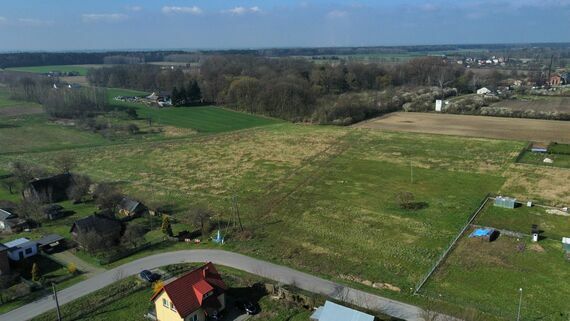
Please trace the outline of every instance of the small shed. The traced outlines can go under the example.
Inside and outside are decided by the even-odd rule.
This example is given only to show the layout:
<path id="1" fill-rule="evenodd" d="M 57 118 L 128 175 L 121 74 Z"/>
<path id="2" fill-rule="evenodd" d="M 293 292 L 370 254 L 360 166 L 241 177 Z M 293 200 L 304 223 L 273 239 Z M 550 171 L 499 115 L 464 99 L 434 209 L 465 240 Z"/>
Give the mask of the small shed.
<path id="1" fill-rule="evenodd" d="M 42 209 L 45 215 L 48 220 L 55 220 L 64 217 L 66 214 L 63 207 L 61 205 L 57 204 L 51 204 L 46 206 Z"/>
<path id="2" fill-rule="evenodd" d="M 329 301 L 326 301 L 324 306 L 317 308 L 310 318 L 311 321 L 338 321 L 342 320 L 351 321 L 374 321 L 374 316 L 340 305 L 334 303 Z"/>
<path id="3" fill-rule="evenodd" d="M 505 197 L 501 196 L 497 196 L 495 199 L 494 204 L 494 206 L 499 207 L 511 209 L 514 209 L 516 205 L 516 198 Z"/>
<path id="4" fill-rule="evenodd" d="M 35 242 L 38 244 L 38 248 L 43 251 L 47 253 L 52 253 L 57 250 L 63 248 L 65 241 L 64 237 L 61 236 L 56 234 L 50 234 L 44 236 Z"/>
<path id="5" fill-rule="evenodd" d="M 20 238 L 4 244 L 8 249 L 8 256 L 11 260 L 16 261 L 20 261 L 26 258 L 37 255 L 38 250 L 37 243 L 26 238 Z"/>

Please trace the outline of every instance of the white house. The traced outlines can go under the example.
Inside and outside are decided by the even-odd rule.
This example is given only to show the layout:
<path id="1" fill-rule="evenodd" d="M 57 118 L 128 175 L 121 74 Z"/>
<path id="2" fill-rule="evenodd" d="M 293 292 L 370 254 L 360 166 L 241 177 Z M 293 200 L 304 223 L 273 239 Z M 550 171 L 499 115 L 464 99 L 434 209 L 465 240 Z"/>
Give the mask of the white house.
<path id="1" fill-rule="evenodd" d="M 492 93 L 492 91 L 485 87 L 478 89 L 477 92 L 478 95 L 486 95 Z"/>
<path id="2" fill-rule="evenodd" d="M 15 261 L 19 261 L 32 256 L 36 255 L 38 251 L 37 243 L 26 238 L 20 238 L 4 244 L 8 249 L 8 256 L 11 260 Z"/>

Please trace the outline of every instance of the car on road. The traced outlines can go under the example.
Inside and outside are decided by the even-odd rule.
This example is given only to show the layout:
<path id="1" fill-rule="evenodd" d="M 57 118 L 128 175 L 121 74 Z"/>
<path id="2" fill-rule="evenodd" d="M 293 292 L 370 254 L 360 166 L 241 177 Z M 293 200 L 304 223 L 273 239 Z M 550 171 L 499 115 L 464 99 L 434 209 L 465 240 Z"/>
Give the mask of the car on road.
<path id="1" fill-rule="evenodd" d="M 260 307 L 257 303 L 250 301 L 237 301 L 236 303 L 236 307 L 244 312 L 249 315 L 254 315 L 259 313 L 260 311 Z"/>
<path id="2" fill-rule="evenodd" d="M 161 276 L 159 274 L 151 272 L 152 271 L 146 270 L 142 270 L 139 275 L 142 279 L 147 281 L 150 282 L 154 282 L 160 280 Z"/>

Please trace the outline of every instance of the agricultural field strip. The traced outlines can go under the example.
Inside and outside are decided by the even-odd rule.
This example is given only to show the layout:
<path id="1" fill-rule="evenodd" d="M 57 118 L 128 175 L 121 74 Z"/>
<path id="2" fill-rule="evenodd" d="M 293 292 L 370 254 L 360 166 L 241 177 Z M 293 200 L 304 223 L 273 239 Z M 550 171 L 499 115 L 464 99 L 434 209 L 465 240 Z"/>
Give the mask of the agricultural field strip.
<path id="1" fill-rule="evenodd" d="M 0 156 L 22 155 L 27 154 L 47 153 L 52 152 L 72 150 L 93 149 L 104 149 L 110 147 L 119 147 L 136 146 L 157 144 L 187 140 L 191 140 L 194 142 L 201 142 L 220 137 L 233 135 L 240 132 L 260 130 L 263 128 L 256 127 L 251 128 L 246 128 L 232 131 L 215 133 L 205 133 L 196 135 L 192 135 L 176 137 L 166 137 L 150 141 L 140 141 L 132 142 L 134 141 L 113 142 L 97 144 L 82 145 L 47 148 L 43 148 L 35 150 L 24 151 L 2 152 L 0 150 Z"/>
<path id="2" fill-rule="evenodd" d="M 296 192 L 301 190 L 309 184 L 319 179 L 324 173 L 323 167 L 324 168 L 342 154 L 350 147 L 347 139 L 351 132 L 347 132 L 344 136 L 338 138 L 336 142 L 323 151 L 303 161 L 304 165 L 298 167 L 281 179 L 276 180 L 270 184 L 269 192 L 267 196 L 271 195 L 274 190 L 277 190 L 276 186 L 278 183 L 288 181 L 305 169 L 310 166 L 318 165 L 320 166 L 315 166 L 314 170 L 307 173 L 302 173 L 304 175 L 301 181 L 297 183 L 288 191 L 284 195 L 280 195 L 269 200 L 270 205 L 263 214 L 263 216 L 267 216 L 277 207 L 281 204 L 288 198 Z M 323 157 L 323 159 L 317 159 Z"/>

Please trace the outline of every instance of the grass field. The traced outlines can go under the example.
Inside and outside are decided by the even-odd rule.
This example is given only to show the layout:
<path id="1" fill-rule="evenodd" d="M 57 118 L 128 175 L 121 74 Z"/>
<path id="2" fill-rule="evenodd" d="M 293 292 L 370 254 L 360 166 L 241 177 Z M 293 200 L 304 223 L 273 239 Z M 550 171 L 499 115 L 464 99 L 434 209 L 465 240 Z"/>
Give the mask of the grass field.
<path id="1" fill-rule="evenodd" d="M 358 278 L 362 287 L 390 297 L 412 301 L 411 290 L 431 266 L 488 192 L 496 192 L 538 201 L 562 202 L 570 197 L 567 187 L 569 171 L 563 169 L 513 164 L 514 159 L 526 143 L 512 141 L 354 128 L 289 124 L 211 107 L 204 108 L 219 114 L 200 124 L 191 115 L 207 118 L 205 112 L 194 108 L 153 109 L 136 105 L 139 116 L 152 115 L 153 121 L 179 129 L 199 129 L 211 135 L 191 135 L 174 139 L 109 145 L 106 141 L 95 142 L 96 148 L 75 149 L 73 153 L 78 163 L 77 172 L 88 174 L 97 181 L 113 181 L 124 192 L 145 202 L 158 202 L 173 205 L 175 218 L 183 221 L 188 208 L 197 205 L 207 206 L 217 212 L 213 225 L 224 229 L 230 217 L 232 197 L 236 195 L 244 224 L 252 238 L 229 233 L 226 248 L 348 283 Z M 509 303 L 507 296 L 493 303 L 484 292 L 469 294 L 464 288 L 477 288 L 476 277 L 469 278 L 450 265 L 427 287 L 458 306 L 467 305 L 489 312 L 508 308 Z M 18 147 L 29 142 L 0 145 L 18 152 L 32 150 L 36 153 L 0 155 L 0 172 L 6 172 L 13 160 L 24 160 L 51 168 L 60 152 L 48 151 L 41 131 L 27 137 L 33 146 Z M 400 209 L 395 199 L 396 193 L 410 191 L 422 207 L 416 211 Z M 493 223 L 525 227 L 527 223 L 499 213 Z M 553 237 L 563 233 L 566 225 L 556 221 L 543 221 L 543 226 L 558 225 L 548 231 Z M 54 145 L 68 147 L 81 146 L 85 140 L 72 141 L 63 134 Z M 126 261 L 156 251 L 187 248 L 193 245 L 179 244 L 141 252 Z M 66 236 L 71 221 L 62 221 L 60 225 L 45 227 Z M 560 282 L 565 275 L 544 268 L 541 275 Z M 374 289 L 362 283 L 388 283 L 401 290 Z M 445 276 L 458 273 L 450 279 L 465 277 L 462 288 L 448 284 Z M 523 261 L 517 261 L 498 273 L 507 273 L 511 267 L 521 274 L 519 262 L 532 262 L 535 258 L 530 256 Z M 249 117 L 245 125 L 229 127 L 236 114 Z M 519 217 L 542 218 L 539 213 L 531 212 Z M 539 301 L 546 301 L 547 292 L 536 293 Z M 49 124 L 32 124 L 20 128 L 40 128 Z M 93 209 L 77 209 L 78 217 Z M 559 264 L 554 253 L 546 260 Z M 12 132 L 7 139 L 18 138 L 19 132 Z M 560 309 L 560 301 L 554 301 L 553 309 Z M 448 265 L 454 262 L 457 253 L 453 253 Z M 7 194 L 0 185 L 0 198 Z M 568 287 L 564 287 L 556 293 L 566 293 Z M 148 235 L 161 235 L 157 229 Z M 174 112 L 184 113 L 179 117 L 174 116 Z"/>
<path id="2" fill-rule="evenodd" d="M 61 72 L 78 72 L 82 76 L 88 75 L 87 74 L 88 69 L 98 65 L 54 65 L 52 66 L 41 66 L 21 67 L 7 68 L 7 70 L 11 70 L 15 71 L 35 73 Z"/>
<path id="3" fill-rule="evenodd" d="M 519 297 L 519 288 L 523 288 L 523 303 L 521 311 L 521 320 L 566 321 L 570 316 L 570 307 L 566 299 L 570 296 L 570 289 L 565 282 L 570 276 L 569 262 L 564 259 L 561 243 L 557 240 L 546 240 L 536 244 L 529 243 L 529 240 L 519 240 L 501 235 L 497 241 L 490 243 L 477 239 L 465 238 L 461 240 L 452 254 L 423 291 L 431 297 L 448 302 L 453 302 L 477 309 L 508 320 L 516 319 Z"/>
<path id="4" fill-rule="evenodd" d="M 568 168 L 570 169 L 570 154 L 562 154 L 550 153 L 546 154 L 540 153 L 534 153 L 530 151 L 526 151 L 522 157 L 519 162 L 524 163 L 537 165 L 544 166 L 555 167 Z M 553 163 L 545 163 L 544 160 L 546 158 L 552 159 Z"/>
<path id="5" fill-rule="evenodd" d="M 24 115 L 29 114 L 33 114 L 42 113 L 43 111 L 40 105 L 35 103 L 25 102 L 13 100 L 9 96 L 8 88 L 4 87 L 0 87 L 0 117 L 7 117 Z"/>
<path id="6" fill-rule="evenodd" d="M 513 142 L 401 133 L 386 133 L 367 130 L 283 124 L 233 133 L 167 142 L 104 147 L 76 151 L 80 166 L 78 170 L 100 180 L 118 181 L 125 191 L 143 200 L 157 198 L 176 205 L 181 214 L 190 204 L 206 204 L 218 212 L 222 221 L 229 218 L 230 198 L 237 194 L 245 225 L 255 236 L 249 241 L 232 240 L 227 244 L 228 248 L 342 280 L 353 275 L 374 282 L 387 282 L 408 293 L 453 237 L 487 192 L 498 190 L 505 179 L 495 174 L 503 170 L 522 145 Z M 401 210 L 395 203 L 395 194 L 402 191 L 412 191 L 419 202 L 425 202 L 428 206 L 418 211 Z M 57 153 L 36 153 L 25 158 L 40 163 L 51 164 Z M 15 155 L 0 159 L 1 164 L 20 157 Z M 413 168 L 414 183 L 410 183 L 410 160 Z"/>
<path id="7" fill-rule="evenodd" d="M 357 127 L 425 133 L 504 139 L 531 141 L 557 141 L 563 143 L 570 143 L 570 122 L 558 121 L 493 117 L 428 113 L 411 113 L 397 112 L 375 119 L 357 124 Z"/>
<path id="8" fill-rule="evenodd" d="M 208 133 L 213 133 L 230 131 L 254 127 L 276 124 L 282 122 L 280 120 L 233 111 L 219 107 L 208 106 L 204 107 L 188 107 L 154 108 L 135 103 L 123 102 L 114 100 L 111 98 L 121 95 L 143 95 L 146 93 L 137 91 L 118 89 L 109 89 L 107 94 L 112 105 L 125 107 L 135 107 L 140 118 L 150 118 L 154 121 L 161 124 L 183 128 L 191 128 L 199 132 Z"/>

